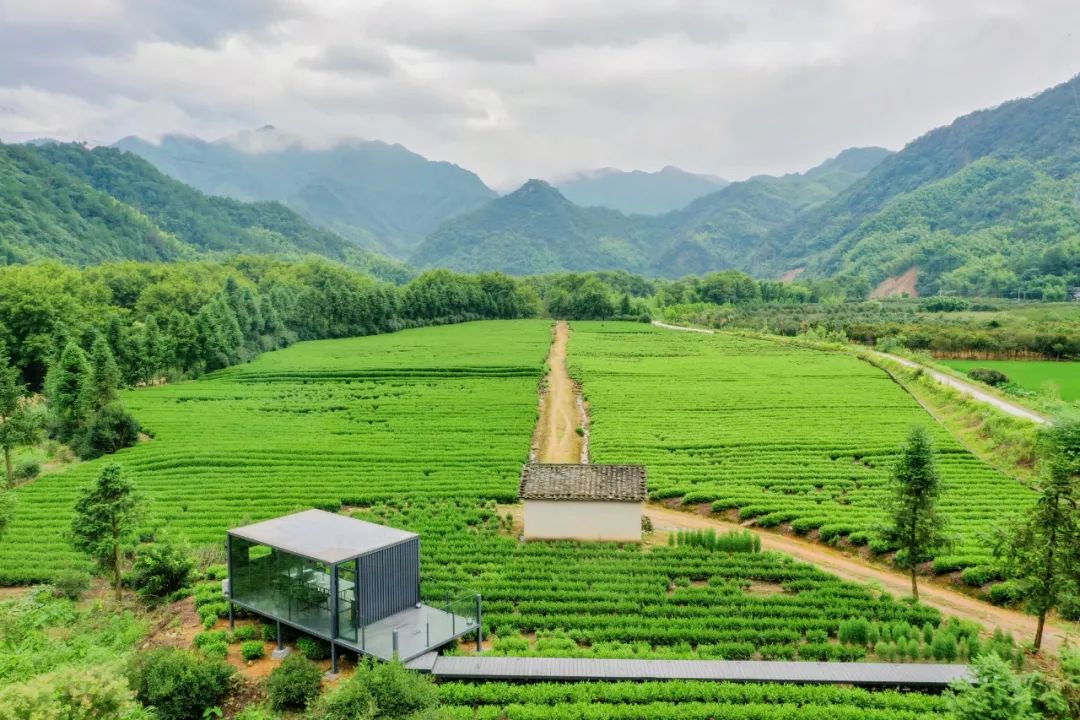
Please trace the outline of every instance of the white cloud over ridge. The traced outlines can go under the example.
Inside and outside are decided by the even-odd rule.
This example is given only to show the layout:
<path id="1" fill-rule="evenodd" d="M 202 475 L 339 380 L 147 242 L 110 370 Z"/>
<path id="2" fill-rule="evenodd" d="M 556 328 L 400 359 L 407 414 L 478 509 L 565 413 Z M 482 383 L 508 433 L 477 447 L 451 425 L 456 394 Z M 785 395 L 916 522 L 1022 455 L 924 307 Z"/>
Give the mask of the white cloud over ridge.
<path id="1" fill-rule="evenodd" d="M 817 0 L 792 1 L 588 0 L 513 3 L 478 0 L 377 2 L 274 0 L 0 0 L 0 138 L 10 141 L 47 136 L 106 144 L 131 133 L 152 139 L 170 131 L 213 138 L 270 123 L 317 146 L 353 136 L 401 143 L 429 157 L 457 162 L 501 188 L 531 177 L 552 177 L 588 167 L 658 168 L 670 164 L 731 178 L 804 169 L 850 145 L 898 146 L 960 114 L 1040 90 L 1080 72 L 1080 3 L 1070 0 Z"/>

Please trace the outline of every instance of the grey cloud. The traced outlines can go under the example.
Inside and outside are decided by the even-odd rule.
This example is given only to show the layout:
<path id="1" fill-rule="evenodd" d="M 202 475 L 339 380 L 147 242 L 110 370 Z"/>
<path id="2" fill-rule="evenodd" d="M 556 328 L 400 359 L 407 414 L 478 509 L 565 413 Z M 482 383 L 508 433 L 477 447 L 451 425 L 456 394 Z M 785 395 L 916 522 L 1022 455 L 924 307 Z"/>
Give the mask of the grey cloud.
<path id="1" fill-rule="evenodd" d="M 18 109 L 18 132 L 32 136 L 33 121 L 106 140 L 102 133 L 135 133 L 150 137 L 174 130 L 211 137 L 268 122 L 312 141 L 348 135 L 399 142 L 434 158 L 452 160 L 501 185 L 593 167 L 654 168 L 674 164 L 731 178 L 804 169 L 852 144 L 897 146 L 966 111 L 1037 91 L 1080 71 L 1080 4 L 1072 0 L 801 0 L 537 0 L 531 3 L 467 0 L 436 4 L 410 0 L 341 2 L 333 12 L 320 0 L 125 0 L 117 17 L 88 13 L 86 22 L 41 19 L 23 22 L 0 1 L 0 104 Z M 0 136 L 11 136 L 11 121 L 0 117 Z"/>
<path id="2" fill-rule="evenodd" d="M 306 58 L 301 62 L 304 66 L 312 69 L 346 73 L 360 73 L 372 75 L 390 75 L 399 68 L 384 48 L 358 41 L 354 45 L 333 45 L 325 48 L 318 54 Z"/>

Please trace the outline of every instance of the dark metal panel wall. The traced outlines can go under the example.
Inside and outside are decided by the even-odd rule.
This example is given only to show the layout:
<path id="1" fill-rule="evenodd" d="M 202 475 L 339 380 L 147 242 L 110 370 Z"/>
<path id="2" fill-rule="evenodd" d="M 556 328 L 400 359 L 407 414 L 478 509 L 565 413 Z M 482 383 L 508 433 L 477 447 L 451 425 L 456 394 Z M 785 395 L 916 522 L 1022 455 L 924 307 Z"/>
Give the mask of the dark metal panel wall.
<path id="1" fill-rule="evenodd" d="M 360 558 L 359 581 L 361 622 L 366 625 L 413 606 L 420 601 L 419 592 L 419 537 L 403 543 L 371 553 Z"/>

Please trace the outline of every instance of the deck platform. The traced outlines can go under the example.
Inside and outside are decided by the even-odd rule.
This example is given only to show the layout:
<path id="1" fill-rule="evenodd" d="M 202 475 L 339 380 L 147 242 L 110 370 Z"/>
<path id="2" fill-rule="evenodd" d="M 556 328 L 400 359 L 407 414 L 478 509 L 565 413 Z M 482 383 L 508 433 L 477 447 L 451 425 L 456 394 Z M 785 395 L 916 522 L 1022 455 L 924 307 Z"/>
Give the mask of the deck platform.
<path id="1" fill-rule="evenodd" d="M 951 682 L 971 678 L 968 665 L 952 664 L 830 662 L 598 659 L 477 656 L 422 656 L 411 666 L 415 669 L 430 672 L 437 678 L 445 680 L 506 681 L 595 681 L 704 680 L 734 682 L 808 684 L 834 684 L 873 688 L 905 688 L 934 691 L 945 689 Z"/>

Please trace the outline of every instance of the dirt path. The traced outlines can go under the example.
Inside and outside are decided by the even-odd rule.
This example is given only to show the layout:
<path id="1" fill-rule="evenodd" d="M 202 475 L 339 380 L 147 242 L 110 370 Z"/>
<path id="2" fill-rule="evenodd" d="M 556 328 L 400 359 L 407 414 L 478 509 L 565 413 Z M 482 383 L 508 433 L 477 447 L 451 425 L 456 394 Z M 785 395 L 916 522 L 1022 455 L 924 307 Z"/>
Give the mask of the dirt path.
<path id="1" fill-rule="evenodd" d="M 989 404 L 1008 414 L 1040 424 L 1049 424 L 1050 420 L 1044 416 L 1020 405 L 1003 399 L 986 392 L 974 385 L 947 374 L 933 370 L 913 361 L 891 354 L 873 351 L 874 355 L 896 362 L 908 368 L 919 369 L 933 377 L 936 381 L 984 403 Z"/>
<path id="2" fill-rule="evenodd" d="M 646 511 L 657 531 L 685 529 L 714 528 L 720 530 L 747 529 L 761 537 L 763 549 L 778 551 L 850 581 L 862 584 L 870 583 L 898 597 L 910 595 L 910 579 L 905 575 L 872 565 L 862 559 L 846 555 L 832 548 L 798 538 L 770 532 L 764 532 L 732 523 L 658 505 L 648 505 Z M 989 630 L 1000 628 L 1011 633 L 1018 642 L 1026 642 L 1034 637 L 1036 618 L 1015 611 L 995 606 L 925 580 L 920 580 L 920 600 L 946 614 L 977 621 Z M 1068 637 L 1074 645 L 1080 636 L 1061 625 L 1048 623 L 1044 635 L 1044 649 L 1056 653 Z"/>
<path id="3" fill-rule="evenodd" d="M 710 329 L 689 327 L 670 324 L 657 320 L 653 320 L 652 325 L 662 328 L 672 330 L 688 332 L 693 332 L 707 334 L 714 334 L 714 331 Z"/>
<path id="4" fill-rule="evenodd" d="M 537 426 L 536 441 L 536 461 L 546 463 L 587 463 L 587 450 L 583 436 L 578 434 L 577 429 L 585 427 L 585 419 L 582 405 L 579 401 L 576 387 L 568 372 L 567 363 L 567 347 L 570 333 L 568 323 L 559 320 L 555 327 L 555 332 L 548 359 L 549 373 L 546 379 L 546 391 L 541 401 L 540 416 Z"/>

